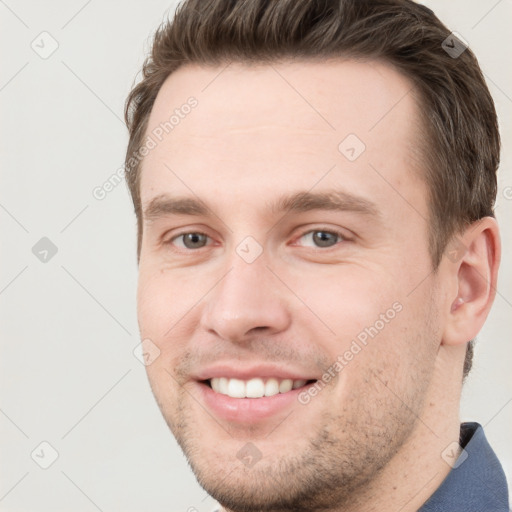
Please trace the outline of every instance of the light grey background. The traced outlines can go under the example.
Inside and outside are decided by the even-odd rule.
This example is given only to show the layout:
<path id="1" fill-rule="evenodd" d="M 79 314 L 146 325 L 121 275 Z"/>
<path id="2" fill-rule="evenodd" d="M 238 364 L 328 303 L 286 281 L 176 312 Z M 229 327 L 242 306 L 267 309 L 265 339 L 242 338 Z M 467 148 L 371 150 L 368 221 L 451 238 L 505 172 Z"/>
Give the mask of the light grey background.
<path id="1" fill-rule="evenodd" d="M 139 342 L 135 300 L 137 272 L 135 219 L 125 183 L 118 184 L 102 201 L 93 197 L 93 190 L 108 180 L 122 165 L 128 135 L 122 121 L 123 103 L 149 46 L 149 38 L 167 10 L 174 11 L 174 1 L 123 2 L 88 0 L 29 2 L 0 0 L 2 62 L 0 78 L 1 144 L 0 224 L 2 237 L 0 273 L 1 341 L 0 378 L 0 511 L 163 511 L 210 510 L 213 502 L 198 485 L 163 420 L 151 394 L 143 366 L 132 353 Z M 477 54 L 499 111 L 504 150 L 500 172 L 497 216 L 501 224 L 505 258 L 501 270 L 496 303 L 477 344 L 474 368 L 463 392 L 462 419 L 482 423 L 512 482 L 512 448 L 509 441 L 512 410 L 510 319 L 512 314 L 511 251 L 512 175 L 510 168 L 512 143 L 511 0 L 434 0 L 426 2 L 452 30 L 459 32 Z M 49 238 L 59 251 L 42 263 L 31 249 L 43 237 Z M 51 462 L 54 449 L 59 457 L 47 470 L 39 466 Z M 59 47 L 48 57 L 53 44 Z"/>

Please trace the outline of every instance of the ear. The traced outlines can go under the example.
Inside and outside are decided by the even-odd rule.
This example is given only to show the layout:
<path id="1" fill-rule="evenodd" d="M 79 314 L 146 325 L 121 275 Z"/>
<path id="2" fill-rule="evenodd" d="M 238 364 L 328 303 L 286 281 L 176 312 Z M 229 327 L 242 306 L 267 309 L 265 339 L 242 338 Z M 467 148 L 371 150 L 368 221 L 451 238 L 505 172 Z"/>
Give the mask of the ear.
<path id="1" fill-rule="evenodd" d="M 497 277 L 501 254 L 501 245 L 498 225 L 495 219 L 491 217 L 485 217 L 472 224 L 447 247 L 444 256 L 447 260 L 448 271 L 453 278 L 455 284 L 449 297 L 448 305 L 449 309 L 442 344 L 455 346 L 465 344 L 476 336 L 481 329 L 488 315 L 496 294 Z"/>

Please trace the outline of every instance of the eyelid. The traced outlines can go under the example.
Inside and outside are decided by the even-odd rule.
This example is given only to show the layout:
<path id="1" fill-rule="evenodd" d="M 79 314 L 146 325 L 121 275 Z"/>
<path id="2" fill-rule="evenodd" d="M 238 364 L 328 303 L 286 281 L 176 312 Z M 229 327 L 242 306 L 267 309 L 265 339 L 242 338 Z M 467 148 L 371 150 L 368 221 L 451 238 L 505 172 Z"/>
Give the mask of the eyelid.
<path id="1" fill-rule="evenodd" d="M 315 249 L 324 252 L 334 249 L 343 241 L 347 242 L 353 240 L 353 236 L 347 236 L 347 230 L 342 230 L 341 228 L 337 228 L 325 226 L 313 226 L 303 231 L 298 235 L 293 238 L 292 245 L 302 246 L 295 243 L 309 233 L 318 232 L 326 232 L 338 236 L 341 240 L 337 242 L 332 246 L 326 247 L 308 247 L 311 249 Z M 198 252 L 207 247 L 212 245 L 211 243 L 197 249 L 177 248 L 172 241 L 184 235 L 193 233 L 206 236 L 211 242 L 214 239 L 203 230 L 199 229 L 188 228 L 173 234 L 170 238 L 166 239 L 167 233 L 162 236 L 162 241 L 163 245 L 170 245 L 180 252 Z"/>
<path id="2" fill-rule="evenodd" d="M 175 227 L 170 229 L 166 229 L 160 236 L 161 240 L 168 242 L 172 239 L 185 234 L 192 233 L 202 234 L 208 236 L 212 238 L 209 234 L 211 231 L 211 229 L 204 225 L 199 223 L 199 224 L 184 225 Z"/>
<path id="3" fill-rule="evenodd" d="M 172 235 L 170 238 L 166 239 L 165 234 L 163 238 L 162 236 L 164 246 L 165 245 L 172 245 L 174 240 L 175 240 L 185 235 L 190 234 L 194 234 L 203 235 L 208 238 L 206 239 L 213 240 L 213 238 L 209 235 L 203 231 L 199 230 L 188 229 L 177 233 Z M 196 252 L 202 248 L 198 249 L 195 249 Z M 194 249 L 185 249 L 189 251 Z M 207 244 L 210 245 L 212 244 Z"/>
<path id="4" fill-rule="evenodd" d="M 296 242 L 306 235 L 311 233 L 318 232 L 324 232 L 338 236 L 341 240 L 337 242 L 332 246 L 326 247 L 307 247 L 313 249 L 324 252 L 337 248 L 341 242 L 351 241 L 352 237 L 346 235 L 345 230 L 341 230 L 340 228 L 336 228 L 324 226 L 319 226 L 317 227 L 313 227 L 301 232 L 298 236 L 294 237 L 294 241 L 291 245 L 296 245 Z"/>

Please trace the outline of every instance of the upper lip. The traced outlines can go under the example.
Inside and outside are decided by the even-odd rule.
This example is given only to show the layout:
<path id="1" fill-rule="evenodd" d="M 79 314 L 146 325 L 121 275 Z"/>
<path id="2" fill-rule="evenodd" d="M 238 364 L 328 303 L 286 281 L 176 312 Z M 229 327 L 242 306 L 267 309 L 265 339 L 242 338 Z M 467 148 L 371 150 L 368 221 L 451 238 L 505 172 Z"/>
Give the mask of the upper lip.
<path id="1" fill-rule="evenodd" d="M 203 368 L 194 375 L 194 378 L 199 381 L 210 380 L 208 379 L 219 377 L 236 378 L 242 380 L 248 380 L 254 378 L 270 378 L 300 380 L 316 380 L 320 377 L 314 375 L 309 371 L 285 367 L 281 364 L 254 364 L 245 366 L 238 362 L 213 365 Z"/>

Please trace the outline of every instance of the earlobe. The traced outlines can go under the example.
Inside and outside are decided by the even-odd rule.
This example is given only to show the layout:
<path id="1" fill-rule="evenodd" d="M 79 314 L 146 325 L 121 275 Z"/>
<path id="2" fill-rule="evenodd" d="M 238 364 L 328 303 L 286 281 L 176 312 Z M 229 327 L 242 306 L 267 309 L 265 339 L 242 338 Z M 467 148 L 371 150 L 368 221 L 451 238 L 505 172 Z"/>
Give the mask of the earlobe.
<path id="1" fill-rule="evenodd" d="M 485 217 L 469 226 L 457 239 L 457 245 L 464 248 L 458 260 L 449 257 L 450 253 L 449 249 L 445 252 L 446 264 L 449 268 L 450 274 L 455 278 L 456 288 L 454 296 L 449 299 L 449 310 L 443 338 L 443 345 L 462 345 L 475 338 L 485 322 L 495 297 L 496 292 L 497 276 L 501 253 L 501 248 L 498 225 L 495 219 L 491 217 Z"/>

